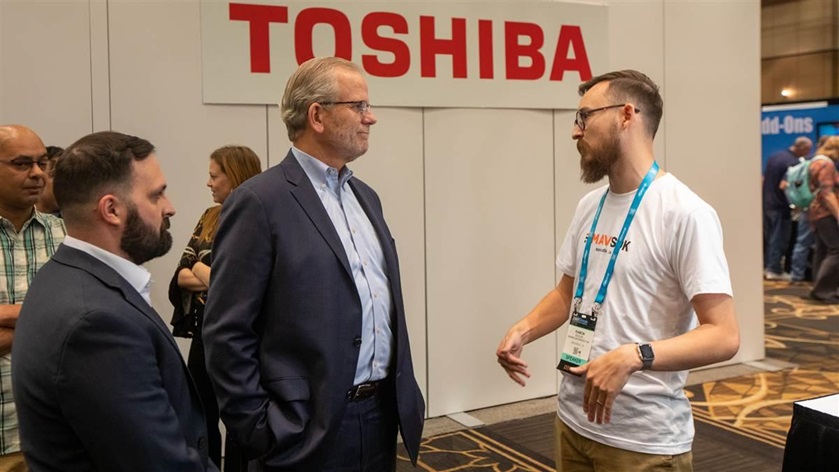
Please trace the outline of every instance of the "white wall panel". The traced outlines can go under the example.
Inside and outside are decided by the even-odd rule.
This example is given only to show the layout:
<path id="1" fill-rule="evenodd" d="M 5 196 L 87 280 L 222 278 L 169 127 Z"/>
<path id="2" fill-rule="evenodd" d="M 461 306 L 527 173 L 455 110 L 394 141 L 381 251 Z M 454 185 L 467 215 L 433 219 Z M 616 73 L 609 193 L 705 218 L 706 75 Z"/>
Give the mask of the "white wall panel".
<path id="1" fill-rule="evenodd" d="M 610 70 L 634 69 L 644 73 L 659 85 L 662 95 L 666 94 L 666 78 L 664 72 L 664 51 L 668 46 L 664 39 L 664 0 L 621 0 L 609 2 L 609 42 Z M 654 144 L 654 153 L 660 165 L 666 170 L 668 157 L 664 152 L 667 137 L 666 130 L 667 117 L 661 123 Z M 668 100 L 665 99 L 665 115 L 667 114 Z M 597 74 L 609 71 L 598 71 Z"/>
<path id="2" fill-rule="evenodd" d="M 432 109 L 425 112 L 427 268 L 430 415 L 435 416 L 554 393 L 554 362 L 555 340 L 550 336 L 526 347 L 525 357 L 535 375 L 524 390 L 510 380 L 495 361 L 495 349 L 507 329 L 530 310 L 554 284 L 554 229 L 552 111 Z"/>
<path id="3" fill-rule="evenodd" d="M 667 2 L 665 9 L 665 74 L 667 85 L 665 100 L 667 127 L 667 168 L 716 209 L 723 227 L 726 253 L 730 268 L 741 336 L 741 349 L 735 360 L 742 361 L 764 358 L 763 289 L 761 278 L 762 256 L 760 243 L 762 231 L 760 180 L 760 55 L 760 1 L 740 1 L 735 2 Z"/>
<path id="4" fill-rule="evenodd" d="M 108 28 L 108 6 L 106 0 L 91 0 L 90 5 L 90 59 L 92 131 L 100 131 L 109 130 L 111 126 L 110 81 L 109 33 Z"/>
<path id="5" fill-rule="evenodd" d="M 109 3 L 112 126 L 114 130 L 144 137 L 156 145 L 160 161 L 169 183 L 168 194 L 178 211 L 172 222 L 172 231 L 175 243 L 169 254 L 146 264 L 153 274 L 152 302 L 165 321 L 169 321 L 172 309 L 167 297 L 168 284 L 181 253 L 198 219 L 206 208 L 213 205 L 209 190 L 205 186 L 210 153 L 218 147 L 228 144 L 249 145 L 263 160 L 267 154 L 266 106 L 207 106 L 202 104 L 201 90 L 200 19 L 198 2 Z"/>
<path id="6" fill-rule="evenodd" d="M 287 131 L 280 114 L 279 106 L 269 106 L 267 111 L 268 123 L 267 132 L 268 130 L 268 156 L 269 166 L 274 166 L 283 160 L 286 156 L 291 145 L 291 143 L 288 139 Z M 285 84 L 278 85 L 278 93 L 277 102 L 280 101 Z"/>
<path id="7" fill-rule="evenodd" d="M 1 1 L 0 9 L 0 123 L 26 125 L 40 135 L 46 145 L 68 146 L 77 138 L 92 131 L 90 49 L 89 35 L 90 27 L 88 1 L 65 2 Z"/>
<path id="8" fill-rule="evenodd" d="M 421 109 L 389 108 L 373 108 L 379 122 L 372 127 L 369 152 L 349 165 L 355 175 L 376 190 L 382 202 L 385 218 L 396 242 L 398 252 L 406 316 L 416 377 L 426 399 L 428 398 L 427 379 L 426 301 L 425 238 L 425 217 L 423 153 L 423 114 Z M 376 90 L 370 90 L 371 99 L 375 100 Z"/>

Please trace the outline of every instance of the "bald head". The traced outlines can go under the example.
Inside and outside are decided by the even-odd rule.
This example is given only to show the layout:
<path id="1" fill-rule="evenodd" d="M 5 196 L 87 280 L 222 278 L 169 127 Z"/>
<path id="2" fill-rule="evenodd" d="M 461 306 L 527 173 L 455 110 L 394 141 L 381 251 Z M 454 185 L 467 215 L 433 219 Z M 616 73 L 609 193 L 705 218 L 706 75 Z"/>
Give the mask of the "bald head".
<path id="1" fill-rule="evenodd" d="M 798 157 L 802 157 L 808 155 L 812 149 L 813 144 L 811 139 L 804 136 L 800 136 L 795 140 L 794 144 L 790 147 L 790 151 L 794 153 Z"/>
<path id="2" fill-rule="evenodd" d="M 12 222 L 18 231 L 31 215 L 35 205 L 43 191 L 45 180 L 44 166 L 46 165 L 46 149 L 40 137 L 27 127 L 16 125 L 0 126 L 0 176 L 0 215 Z"/>
<path id="3" fill-rule="evenodd" d="M 17 140 L 24 139 L 34 139 L 42 143 L 41 139 L 34 131 L 27 127 L 20 125 L 2 125 L 0 128 L 0 156 L 3 156 L 11 143 Z"/>

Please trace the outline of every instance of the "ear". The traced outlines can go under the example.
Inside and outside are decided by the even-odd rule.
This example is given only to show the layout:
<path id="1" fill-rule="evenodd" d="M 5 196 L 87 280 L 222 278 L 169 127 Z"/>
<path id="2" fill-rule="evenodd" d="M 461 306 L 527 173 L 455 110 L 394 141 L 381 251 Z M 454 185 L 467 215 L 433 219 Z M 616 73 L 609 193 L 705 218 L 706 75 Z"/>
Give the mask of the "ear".
<path id="1" fill-rule="evenodd" d="M 624 105 L 622 110 L 623 112 L 621 116 L 622 118 L 622 125 L 624 128 L 628 127 L 631 122 L 640 120 L 634 104 L 632 103 L 628 103 Z"/>
<path id="2" fill-rule="evenodd" d="M 317 103 L 312 103 L 309 107 L 307 111 L 307 117 L 308 123 L 312 130 L 319 134 L 324 131 L 324 127 L 323 118 L 324 109 L 321 105 Z"/>
<path id="3" fill-rule="evenodd" d="M 118 197 L 112 194 L 107 194 L 102 196 L 97 203 L 96 212 L 100 219 L 110 225 L 117 226 L 122 225 L 127 214 L 127 210 Z"/>

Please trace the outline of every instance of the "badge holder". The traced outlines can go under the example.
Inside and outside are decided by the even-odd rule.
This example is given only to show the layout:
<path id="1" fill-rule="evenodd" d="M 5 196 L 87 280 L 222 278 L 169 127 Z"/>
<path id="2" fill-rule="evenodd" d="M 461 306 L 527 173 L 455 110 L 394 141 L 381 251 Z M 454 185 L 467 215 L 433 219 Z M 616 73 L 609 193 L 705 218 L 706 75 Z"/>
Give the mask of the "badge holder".
<path id="1" fill-rule="evenodd" d="M 573 375 L 581 376 L 570 371 L 571 368 L 577 367 L 588 363 L 593 343 L 598 315 L 604 301 L 617 259 L 642 198 L 658 173 L 660 167 L 654 162 L 639 186 L 624 222 L 611 255 L 598 292 L 591 309 L 590 314 L 580 312 L 587 274 L 589 257 L 592 242 L 605 201 L 609 191 L 608 189 L 603 193 L 593 219 L 589 233 L 590 236 L 586 240 L 582 256 L 571 318 L 564 346 L 557 369 Z"/>
<path id="2" fill-rule="evenodd" d="M 568 329 L 562 354 L 557 369 L 563 372 L 578 376 L 580 375 L 570 371 L 571 368 L 581 366 L 588 362 L 593 343 L 598 314 L 600 309 L 600 305 L 596 303 L 593 306 L 590 314 L 580 312 L 581 299 L 577 298 L 574 303 L 574 307 Z"/>

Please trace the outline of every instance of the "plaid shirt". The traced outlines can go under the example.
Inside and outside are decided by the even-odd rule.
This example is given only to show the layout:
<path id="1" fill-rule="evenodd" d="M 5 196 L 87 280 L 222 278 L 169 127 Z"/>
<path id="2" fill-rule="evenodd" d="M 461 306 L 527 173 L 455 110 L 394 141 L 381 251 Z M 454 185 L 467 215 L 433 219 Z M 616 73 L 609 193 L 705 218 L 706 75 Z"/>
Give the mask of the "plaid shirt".
<path id="1" fill-rule="evenodd" d="M 19 304 L 23 302 L 29 286 L 37 271 L 48 261 L 64 238 L 66 233 L 63 221 L 55 216 L 33 211 L 33 215 L 23 226 L 20 232 L 16 232 L 13 223 L 0 216 L 0 305 Z M 4 455 L 20 451 L 20 445 L 16 412 L 13 395 L 11 377 L 11 353 L 0 357 L 0 454 Z"/>

